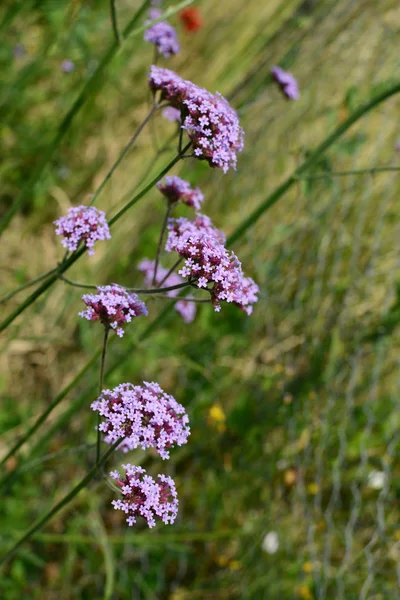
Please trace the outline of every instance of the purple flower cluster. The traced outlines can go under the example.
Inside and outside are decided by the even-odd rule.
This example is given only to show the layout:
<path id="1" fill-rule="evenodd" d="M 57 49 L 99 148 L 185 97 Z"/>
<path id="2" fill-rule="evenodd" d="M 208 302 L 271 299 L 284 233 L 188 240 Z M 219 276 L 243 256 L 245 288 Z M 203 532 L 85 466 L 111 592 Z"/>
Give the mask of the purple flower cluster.
<path id="1" fill-rule="evenodd" d="M 130 527 L 135 524 L 138 515 L 143 516 L 147 521 L 149 528 L 156 526 L 156 517 L 166 524 L 175 522 L 178 510 L 178 503 L 177 494 L 174 481 L 170 477 L 163 475 L 158 475 L 158 481 L 146 474 L 145 470 L 140 467 L 127 464 L 122 466 L 126 471 L 124 479 L 117 470 L 110 473 L 111 477 L 115 479 L 117 483 L 121 488 L 123 498 L 111 502 L 116 510 L 122 510 L 127 516 L 126 521 Z"/>
<path id="2" fill-rule="evenodd" d="M 116 331 L 118 336 L 122 337 L 124 333 L 123 326 L 131 321 L 133 317 L 143 315 L 147 316 L 148 312 L 145 305 L 136 294 L 128 292 L 126 289 L 116 284 L 97 287 L 98 294 L 86 294 L 81 297 L 88 308 L 84 311 L 80 312 L 79 316 L 83 317 L 90 321 L 100 321 L 104 326 L 109 327 Z"/>
<path id="3" fill-rule="evenodd" d="M 144 449 L 154 447 L 163 459 L 169 458 L 169 449 L 175 444 L 180 446 L 186 443 L 190 432 L 188 425 L 189 420 L 184 408 L 172 396 L 165 393 L 157 383 L 143 382 L 143 386 L 135 386 L 129 383 L 119 385 L 112 390 L 103 390 L 98 399 L 91 404 L 91 408 L 104 418 L 99 427 L 105 435 L 105 442 L 111 445 L 119 439 L 124 438 L 119 447 L 124 452 L 140 447 Z"/>
<path id="4" fill-rule="evenodd" d="M 144 34 L 144 40 L 154 44 L 159 52 L 166 57 L 177 54 L 180 50 L 180 46 L 177 37 L 176 30 L 165 21 L 160 21 L 147 29 Z M 149 12 L 150 21 L 157 19 L 163 14 L 159 9 L 151 9 Z"/>
<path id="5" fill-rule="evenodd" d="M 61 217 L 53 223 L 56 225 L 56 234 L 63 237 L 61 242 L 64 247 L 71 251 L 75 251 L 81 242 L 84 242 L 88 250 L 89 255 L 94 254 L 94 245 L 96 241 L 110 239 L 111 237 L 109 227 L 107 223 L 105 213 L 97 208 L 84 206 L 81 206 L 69 208 L 66 216 Z"/>
<path id="6" fill-rule="evenodd" d="M 293 100 L 297 100 L 299 97 L 299 90 L 297 81 L 292 74 L 288 72 L 277 66 L 274 66 L 271 70 L 271 74 L 273 78 L 279 86 L 281 90 L 287 99 Z"/>
<path id="7" fill-rule="evenodd" d="M 168 270 L 160 265 L 158 265 L 156 280 L 157 285 L 161 284 L 165 287 L 171 287 L 183 283 L 183 279 L 176 273 L 170 273 L 168 276 Z M 174 308 L 182 317 L 185 323 L 189 323 L 194 320 L 196 313 L 196 308 L 195 303 L 184 299 L 176 301 Z M 145 259 L 138 264 L 138 269 L 145 274 L 145 285 L 149 287 L 151 286 L 154 272 L 155 261 L 149 259 Z M 178 288 L 177 290 L 171 290 L 166 294 L 171 298 L 176 296 L 179 292 Z M 191 295 L 186 298 L 190 299 Z"/>
<path id="8" fill-rule="evenodd" d="M 194 207 L 197 212 L 200 208 L 201 204 L 204 200 L 204 196 L 198 188 L 193 189 L 188 182 L 176 176 L 166 176 L 164 181 L 159 181 L 156 185 L 160 192 L 167 198 L 170 203 L 175 203 L 180 201 L 190 207 Z"/>
<path id="9" fill-rule="evenodd" d="M 257 301 L 258 287 L 252 279 L 244 276 L 240 261 L 233 252 L 229 252 L 225 247 L 223 234 L 211 224 L 210 220 L 202 215 L 197 215 L 195 221 L 190 221 L 184 218 L 176 219 L 170 219 L 168 236 L 165 249 L 169 251 L 175 251 L 185 259 L 184 266 L 179 272 L 181 276 L 197 283 L 197 287 L 207 289 L 210 293 L 212 302 L 215 310 L 220 311 L 220 302 L 234 303 L 249 315 L 252 313 L 252 305 Z"/>
<path id="10" fill-rule="evenodd" d="M 149 86 L 153 92 L 161 91 L 161 99 L 169 102 L 171 106 L 180 110 L 182 117 L 182 128 L 186 130 L 193 146 L 193 153 L 197 157 L 208 161 L 211 166 L 221 168 L 225 173 L 231 168 L 236 168 L 237 159 L 236 154 L 243 149 L 244 132 L 240 126 L 237 115 L 225 98 L 218 93 L 214 95 L 189 81 L 182 79 L 173 71 L 152 65 L 149 77 Z"/>

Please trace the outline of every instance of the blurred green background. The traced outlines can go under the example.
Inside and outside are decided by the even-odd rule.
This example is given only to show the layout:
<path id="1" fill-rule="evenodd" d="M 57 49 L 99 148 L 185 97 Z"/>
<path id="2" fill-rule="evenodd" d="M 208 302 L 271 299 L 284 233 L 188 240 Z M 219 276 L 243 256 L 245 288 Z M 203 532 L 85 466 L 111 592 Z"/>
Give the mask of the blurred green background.
<path id="1" fill-rule="evenodd" d="M 185 327 L 173 311 L 141 342 L 141 333 L 166 308 L 161 299 L 149 301 L 149 320 L 138 320 L 108 352 L 106 385 L 155 380 L 187 408 L 193 432 L 186 447 L 174 450 L 168 463 L 144 452 L 131 453 L 129 461 L 174 476 L 181 502 L 177 525 L 129 528 L 109 504 L 114 495 L 101 481 L 95 482 L 27 544 L 0 574 L 1 599 L 220 599 L 400 599 L 399 451 L 400 227 L 397 210 L 400 188 L 398 171 L 319 176 L 380 166 L 400 167 L 399 97 L 394 96 L 356 123 L 299 182 L 233 246 L 245 269 L 260 285 L 260 300 L 251 317 L 227 305 L 216 315 L 209 306 L 200 306 L 194 324 Z M 176 15 L 170 21 L 178 28 L 182 49 L 178 56 L 160 62 L 189 80 L 231 98 L 247 135 L 236 173 L 224 174 L 198 161 L 183 161 L 171 171 L 199 186 L 207 197 L 202 210 L 229 235 L 357 106 L 399 79 L 400 9 L 397 0 L 224 0 L 195 2 L 202 14 L 203 28 L 187 34 Z M 1 215 L 5 214 L 37 168 L 65 116 L 113 43 L 108 1 L 102 0 L 2 0 L 0 9 Z M 53 267 L 63 254 L 52 223 L 72 205 L 87 203 L 148 109 L 147 74 L 154 50 L 141 35 L 127 39 L 102 72 L 41 176 L 2 237 L 1 270 L 2 295 Z M 80 291 L 60 282 L 10 326 L 1 339 L 0 451 L 3 455 L 79 371 L 102 343 L 102 331 L 76 315 L 83 308 Z M 1 491 L 0 548 L 2 552 L 83 475 L 92 463 L 95 417 L 89 406 L 97 393 L 98 361 L 69 393 L 18 457 L 6 463 L 6 473 L 20 469 Z M 111 242 L 98 244 L 94 257 L 83 257 L 68 273 L 72 279 L 103 284 L 112 281 L 137 287 L 143 282 L 135 266 L 144 257 L 153 257 L 164 208 L 158 192 L 154 189 L 116 224 Z M 112 214 L 175 155 L 174 145 L 155 158 L 155 145 L 162 147 L 175 128 L 160 117 L 143 133 L 95 204 Z M 300 83 L 301 99 L 288 103 L 270 81 L 269 70 L 276 63 L 291 71 Z M 140 5 L 140 1 L 116 0 L 120 23 L 124 27 Z M 4 317 L 27 295 L 25 291 L 1 307 Z M 72 60 L 76 68 L 68 74 L 61 69 L 63 61 Z"/>

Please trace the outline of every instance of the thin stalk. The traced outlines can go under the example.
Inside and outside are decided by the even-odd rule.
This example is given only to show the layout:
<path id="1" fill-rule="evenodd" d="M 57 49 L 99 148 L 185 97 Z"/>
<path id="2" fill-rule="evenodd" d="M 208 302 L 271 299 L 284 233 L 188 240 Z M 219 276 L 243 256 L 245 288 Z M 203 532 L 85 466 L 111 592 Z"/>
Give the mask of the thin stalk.
<path id="1" fill-rule="evenodd" d="M 297 176 L 297 180 L 307 180 L 347 176 L 368 174 L 372 175 L 378 173 L 391 172 L 396 171 L 400 171 L 400 167 L 392 166 L 381 167 L 377 166 L 379 167 L 374 167 L 355 170 L 333 172 L 329 172 L 317 173 L 313 174 Z"/>
<path id="2" fill-rule="evenodd" d="M 134 288 L 130 288 L 123 286 L 128 291 L 139 294 L 149 294 L 147 295 L 157 294 L 183 288 L 192 285 L 189 281 L 176 285 L 163 288 L 152 288 L 154 289 L 146 288 L 140 289 Z M 92 289 L 96 289 L 101 286 L 96 285 L 92 284 L 81 284 L 73 281 L 69 279 L 64 276 L 60 276 L 61 279 L 70 285 L 76 287 L 81 288 Z"/>
<path id="3" fill-rule="evenodd" d="M 32 286 L 53 274 L 58 271 L 58 267 L 55 268 L 50 270 L 27 283 L 22 285 L 11 292 L 7 294 L 0 299 L 0 304 L 4 303 L 9 300 L 20 292 L 27 288 Z"/>
<path id="4" fill-rule="evenodd" d="M 104 379 L 104 373 L 107 344 L 109 333 L 109 326 L 105 326 L 104 337 L 102 351 L 100 371 L 99 392 L 100 395 L 103 389 Z M 101 418 L 100 413 L 98 413 L 97 420 L 97 429 L 96 452 L 96 465 L 99 465 L 101 446 L 101 439 L 100 422 Z"/>
<path id="5" fill-rule="evenodd" d="M 230 245 L 238 239 L 268 210 L 299 180 L 297 178 L 318 162 L 323 154 L 358 120 L 378 105 L 390 97 L 400 92 L 400 83 L 397 84 L 378 94 L 368 102 L 352 113 L 349 118 L 336 128 L 296 170 L 256 208 L 252 212 L 234 231 L 226 242 Z"/>
<path id="6" fill-rule="evenodd" d="M 150 111 L 144 120 L 139 126 L 122 152 L 105 177 L 93 196 L 89 205 L 92 206 L 103 189 L 112 176 L 114 172 L 117 168 L 133 145 L 145 126 L 153 116 L 155 112 L 159 107 L 159 105 L 153 105 Z"/>
<path id="7" fill-rule="evenodd" d="M 82 247 L 71 255 L 66 261 L 59 266 L 58 272 L 49 278 L 18 307 L 0 323 L 0 332 L 4 330 L 23 312 L 38 298 L 45 292 L 59 279 L 60 275 L 70 268 L 85 252 L 85 248 Z M 148 185 L 137 194 L 113 217 L 109 221 L 109 226 L 111 226 L 122 217 L 124 213 L 146 195 L 151 188 L 180 160 L 180 156 L 176 155 L 174 159 L 165 167 L 161 171 L 155 178 L 150 181 Z"/>
<path id="8" fill-rule="evenodd" d="M 43 517 L 36 522 L 14 545 L 0 560 L 0 564 L 7 562 L 24 543 L 31 538 L 33 534 L 43 527 L 52 517 L 69 503 L 96 475 L 100 468 L 103 466 L 114 451 L 121 442 L 123 438 L 121 438 L 110 447 L 107 451 L 100 459 L 89 473 L 82 479 L 80 483 L 76 486 Z"/>
<path id="9" fill-rule="evenodd" d="M 173 206 L 172 202 L 167 201 L 167 208 L 161 229 L 161 230 L 157 247 L 156 258 L 155 262 L 153 275 L 152 284 L 154 286 L 156 282 L 157 273 L 161 252 L 163 242 L 169 219 Z"/>
<path id="10" fill-rule="evenodd" d="M 117 18 L 117 14 L 116 9 L 115 0 L 110 0 L 110 5 L 111 21 L 114 35 L 116 43 L 119 45 L 121 44 L 121 35 L 119 31 Z"/>
<path id="11" fill-rule="evenodd" d="M 30 471 L 36 467 L 41 465 L 57 458 L 66 456 L 81 453 L 81 451 L 88 451 L 93 448 L 94 448 L 95 444 L 89 444 L 85 443 L 78 446 L 61 450 L 47 454 L 37 459 L 29 461 L 22 466 L 18 472 L 22 473 Z"/>
<path id="12" fill-rule="evenodd" d="M 0 466 L 4 465 L 8 459 L 16 453 L 36 431 L 44 422 L 50 414 L 75 386 L 82 378 L 86 373 L 96 362 L 100 355 L 100 351 L 97 351 L 70 383 L 61 391 L 47 408 L 38 418 L 30 428 L 16 443 L 0 461 Z M 8 477 L 0 481 L 0 485 L 3 485 Z"/>
<path id="13" fill-rule="evenodd" d="M 177 154 L 165 168 L 154 178 L 144 188 L 115 215 L 109 221 L 110 226 L 114 224 L 130 207 L 140 200 L 143 196 L 147 194 L 149 190 L 153 188 L 156 183 L 181 159 L 181 155 Z M 185 147 L 182 152 L 184 152 L 190 147 L 191 143 L 190 141 Z"/>
<path id="14" fill-rule="evenodd" d="M 183 259 L 184 258 L 180 257 L 169 270 L 162 280 L 161 280 L 159 284 L 158 284 L 160 288 L 166 282 L 170 276 L 176 269 L 183 260 Z"/>
<path id="15" fill-rule="evenodd" d="M 178 151 L 181 155 L 182 154 L 182 150 L 183 132 L 182 124 L 180 121 L 179 125 L 180 129 L 179 130 L 179 134 Z"/>

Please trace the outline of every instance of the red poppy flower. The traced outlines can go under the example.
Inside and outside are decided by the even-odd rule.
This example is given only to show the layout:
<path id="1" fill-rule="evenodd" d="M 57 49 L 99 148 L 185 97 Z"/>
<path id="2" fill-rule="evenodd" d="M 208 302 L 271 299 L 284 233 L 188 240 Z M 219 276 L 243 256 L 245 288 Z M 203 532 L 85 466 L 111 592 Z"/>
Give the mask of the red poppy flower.
<path id="1" fill-rule="evenodd" d="M 199 9 L 195 7 L 190 7 L 183 10 L 179 13 L 179 17 L 186 31 L 191 32 L 198 31 L 196 30 L 200 29 L 203 25 L 202 17 Z"/>

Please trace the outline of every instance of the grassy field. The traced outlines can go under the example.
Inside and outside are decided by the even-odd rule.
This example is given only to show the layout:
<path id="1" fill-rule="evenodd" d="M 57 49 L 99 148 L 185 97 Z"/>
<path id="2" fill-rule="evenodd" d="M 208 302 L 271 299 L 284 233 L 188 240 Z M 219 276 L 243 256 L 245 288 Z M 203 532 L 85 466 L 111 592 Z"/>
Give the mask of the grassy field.
<path id="1" fill-rule="evenodd" d="M 110 503 L 115 494 L 96 479 L 0 570 L 0 597 L 6 600 L 133 599 L 393 600 L 400 597 L 400 434 L 400 328 L 400 225 L 398 214 L 400 156 L 399 95 L 393 95 L 363 116 L 290 185 L 290 189 L 231 245 L 260 288 L 260 299 L 251 318 L 229 305 L 216 314 L 209 305 L 199 305 L 195 323 L 185 326 L 162 300 L 149 300 L 149 315 L 111 343 L 106 362 L 106 387 L 125 382 L 156 381 L 188 409 L 192 432 L 187 445 L 173 451 L 167 464 L 148 452 L 132 452 L 130 462 L 174 476 L 181 501 L 177 524 L 148 530 L 143 523 L 131 529 Z M 400 13 L 397 0 L 268 0 L 196 1 L 205 22 L 197 33 L 185 33 L 176 15 L 169 20 L 180 31 L 181 54 L 159 62 L 198 84 L 227 97 L 238 112 L 246 137 L 236 172 L 223 173 L 200 161 L 184 160 L 171 170 L 201 188 L 205 195 L 203 210 L 228 236 L 240 230 L 241 224 L 309 157 L 313 150 L 365 103 L 398 82 Z M 52 222 L 71 206 L 88 202 L 148 111 L 147 73 L 153 60 L 153 47 L 143 41 L 143 32 L 129 36 L 114 54 L 108 2 L 83 0 L 3 0 L 0 9 L 0 61 L 1 163 L 0 218 L 6 218 L 23 190 L 20 206 L 1 237 L 1 296 L 54 267 L 64 254 Z M 3 466 L 0 517 L 0 554 L 83 477 L 94 461 L 95 417 L 89 406 L 97 394 L 101 329 L 79 318 L 82 292 L 59 281 L 10 324 L 1 337 L 0 380 L 0 455 L 4 455 L 64 389 L 65 396 L 27 444 Z M 102 284 L 112 281 L 138 287 L 143 283 L 136 264 L 154 254 L 164 210 L 157 190 L 151 190 L 114 225 L 112 241 L 99 244 L 94 257 L 83 256 L 67 273 L 72 280 Z M 96 206 L 113 215 L 174 157 L 173 125 L 158 117 L 143 133 L 97 199 Z M 300 83 L 301 99 L 288 103 L 271 81 L 270 68 L 277 63 L 292 72 Z M 119 22 L 124 28 L 142 3 L 117 0 Z M 0 306 L 5 319 L 31 292 L 29 288 Z M 72 60 L 76 68 L 68 74 L 61 69 L 63 61 Z M 71 119 L 67 116 L 77 98 L 84 99 Z"/>

